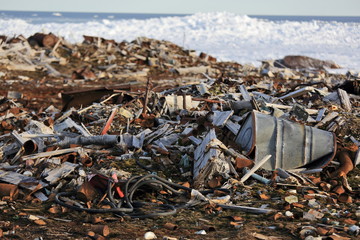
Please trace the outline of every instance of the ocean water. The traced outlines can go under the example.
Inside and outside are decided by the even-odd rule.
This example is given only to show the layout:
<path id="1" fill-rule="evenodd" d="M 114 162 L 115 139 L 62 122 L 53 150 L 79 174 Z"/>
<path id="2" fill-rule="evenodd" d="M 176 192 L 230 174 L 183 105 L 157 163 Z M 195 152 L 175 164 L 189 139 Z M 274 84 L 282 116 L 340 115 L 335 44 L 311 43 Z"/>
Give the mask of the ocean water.
<path id="1" fill-rule="evenodd" d="M 345 69 L 360 71 L 360 17 L 334 17 L 312 16 L 248 16 L 225 12 L 205 13 L 198 13 L 190 15 L 105 13 L 46 12 L 28 12 L 0 11 L 0 35 L 15 36 L 21 34 L 28 37 L 37 32 L 53 33 L 62 36 L 71 43 L 83 42 L 83 35 L 101 36 L 101 37 L 118 41 L 131 41 L 140 36 L 171 41 L 185 48 L 207 53 L 217 58 L 221 61 L 233 61 L 245 64 L 259 65 L 262 60 L 282 58 L 287 55 L 303 55 L 336 62 Z"/>

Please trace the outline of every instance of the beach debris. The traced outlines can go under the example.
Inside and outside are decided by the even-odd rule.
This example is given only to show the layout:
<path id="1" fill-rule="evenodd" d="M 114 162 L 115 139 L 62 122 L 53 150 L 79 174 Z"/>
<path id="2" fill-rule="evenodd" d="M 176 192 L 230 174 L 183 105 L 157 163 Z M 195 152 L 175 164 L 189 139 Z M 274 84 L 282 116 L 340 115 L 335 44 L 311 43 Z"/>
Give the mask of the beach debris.
<path id="1" fill-rule="evenodd" d="M 53 221 L 72 224 L 77 220 L 83 224 L 86 235 L 92 239 L 123 238 L 116 224 L 140 224 L 142 230 L 121 228 L 123 232 L 131 231 L 131 238 L 153 239 L 162 234 L 158 225 L 177 239 L 185 237 L 192 238 L 195 230 L 188 225 L 196 222 L 196 234 L 205 234 L 211 238 L 217 238 L 222 230 L 217 223 L 227 226 L 230 232 L 250 224 L 257 229 L 286 229 L 298 238 L 325 237 L 336 239 L 339 235 L 358 236 L 358 187 L 359 140 L 359 97 L 356 92 L 358 77 L 355 73 L 335 75 L 325 70 L 336 64 L 301 56 L 287 56 L 281 61 L 264 61 L 261 67 L 219 62 L 208 54 L 184 49 L 170 42 L 140 37 L 130 42 L 119 42 L 94 36 L 84 36 L 84 42 L 72 46 L 63 38 L 50 34 L 40 33 L 27 39 L 19 36 L 18 41 L 10 43 L 5 37 L 0 47 L 0 77 L 3 88 L 0 100 L 0 206 L 3 215 L 9 219 L 25 218 L 38 227 L 53 225 Z M 1 219 L 0 228 L 4 236 L 14 234 L 15 230 Z M 253 237 L 260 239 L 276 239 L 254 232 Z M 146 219 L 159 217 L 155 225 Z M 265 216 L 261 221 L 255 215 Z M 235 218 L 234 210 L 241 216 Z M 309 221 L 314 227 L 309 228 Z"/>

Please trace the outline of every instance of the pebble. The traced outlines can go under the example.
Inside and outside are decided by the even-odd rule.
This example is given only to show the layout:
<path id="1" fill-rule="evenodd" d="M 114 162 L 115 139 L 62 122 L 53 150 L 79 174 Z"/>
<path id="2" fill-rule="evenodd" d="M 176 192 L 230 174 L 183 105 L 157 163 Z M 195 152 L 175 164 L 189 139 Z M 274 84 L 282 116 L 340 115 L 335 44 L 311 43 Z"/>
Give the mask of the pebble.
<path id="1" fill-rule="evenodd" d="M 295 215 L 290 211 L 286 211 L 285 214 L 285 216 L 289 217 L 293 217 Z"/>
<path id="2" fill-rule="evenodd" d="M 298 197 L 294 195 L 290 195 L 290 196 L 285 197 L 285 201 L 289 203 L 289 204 L 293 203 L 297 203 L 298 201 Z"/>

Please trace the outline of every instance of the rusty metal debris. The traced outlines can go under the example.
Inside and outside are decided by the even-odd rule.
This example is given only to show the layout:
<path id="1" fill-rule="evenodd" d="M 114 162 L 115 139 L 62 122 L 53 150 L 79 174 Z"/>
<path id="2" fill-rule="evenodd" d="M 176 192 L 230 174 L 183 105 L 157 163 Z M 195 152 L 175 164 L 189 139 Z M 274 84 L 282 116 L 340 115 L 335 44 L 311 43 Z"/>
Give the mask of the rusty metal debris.
<path id="1" fill-rule="evenodd" d="M 72 221 L 73 213 L 92 214 L 91 225 L 85 225 L 86 236 L 96 240 L 108 237 L 123 238 L 112 226 L 139 219 L 160 217 L 163 231 L 180 238 L 185 226 L 176 216 L 188 219 L 196 215 L 196 223 L 201 229 L 192 229 L 190 239 L 196 232 L 216 238 L 220 227 L 213 225 L 214 216 L 227 216 L 235 211 L 243 215 L 237 220 L 220 217 L 218 221 L 228 221 L 229 230 L 243 228 L 253 220 L 254 215 L 261 214 L 264 220 L 258 228 L 276 229 L 281 225 L 298 238 L 305 239 L 309 236 L 322 236 L 334 239 L 341 235 L 352 237 L 358 235 L 359 181 L 359 96 L 348 88 L 358 86 L 359 78 L 357 74 L 335 75 L 326 70 L 332 64 L 303 57 L 285 57 L 282 62 L 264 61 L 261 67 L 219 62 L 209 55 L 184 49 L 172 43 L 140 37 L 131 42 L 117 42 L 93 36 L 84 36 L 83 44 L 73 45 L 52 34 L 35 34 L 27 39 L 21 37 L 16 41 L 3 40 L 0 50 L 0 78 L 4 87 L 0 101 L 0 208 L 6 214 L 14 211 L 12 203 L 44 204 L 47 210 L 36 215 L 25 214 L 19 215 L 40 226 L 55 220 L 61 222 Z M 154 229 L 143 229 L 134 235 L 151 239 L 164 233 Z M 4 235 L 16 234 L 11 229 L 0 220 L 0 229 Z M 251 233 L 257 239 L 274 239 L 260 233 Z M 290 222 L 295 222 L 291 227 L 283 226 Z M 34 87 L 38 87 L 38 93 L 33 93 Z M 309 229 L 308 220 L 314 226 Z"/>

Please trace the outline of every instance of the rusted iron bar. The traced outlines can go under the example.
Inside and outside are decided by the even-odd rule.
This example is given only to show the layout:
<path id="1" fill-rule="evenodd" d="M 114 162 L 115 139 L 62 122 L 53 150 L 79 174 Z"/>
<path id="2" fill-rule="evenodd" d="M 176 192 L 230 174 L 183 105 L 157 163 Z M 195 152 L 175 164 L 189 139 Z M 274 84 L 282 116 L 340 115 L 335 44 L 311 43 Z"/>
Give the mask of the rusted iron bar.
<path id="1" fill-rule="evenodd" d="M 145 97 L 144 101 L 143 112 L 141 112 L 145 115 L 147 111 L 148 100 L 150 89 L 151 80 L 152 79 L 148 78 L 146 88 Z"/>
<path id="2" fill-rule="evenodd" d="M 107 134 L 107 132 L 110 128 L 114 118 L 117 112 L 117 108 L 114 108 L 111 113 L 104 127 L 101 132 L 101 135 L 103 135 Z"/>

